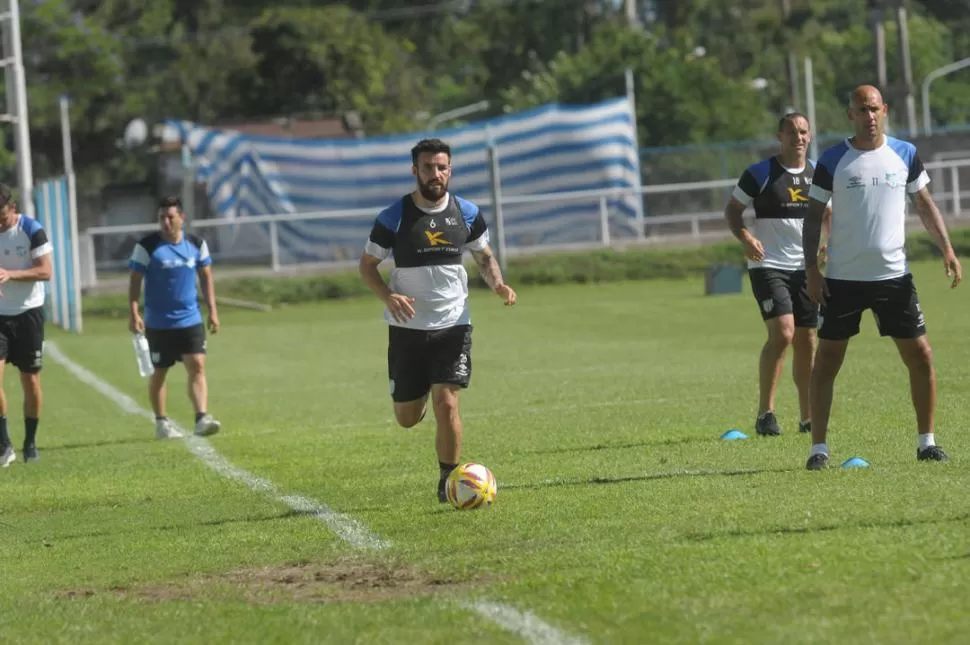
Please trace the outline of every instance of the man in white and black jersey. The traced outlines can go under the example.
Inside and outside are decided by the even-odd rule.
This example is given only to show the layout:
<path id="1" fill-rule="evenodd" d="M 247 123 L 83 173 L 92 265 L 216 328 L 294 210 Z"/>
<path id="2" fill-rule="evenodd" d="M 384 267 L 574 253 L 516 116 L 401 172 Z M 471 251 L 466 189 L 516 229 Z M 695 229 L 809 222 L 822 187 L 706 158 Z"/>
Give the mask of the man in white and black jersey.
<path id="1" fill-rule="evenodd" d="M 358 265 L 364 282 L 385 304 L 385 318 L 389 325 L 388 371 L 396 421 L 406 429 L 422 421 L 430 393 L 437 426 L 436 447 L 439 465 L 438 501 L 446 502 L 444 485 L 448 475 L 460 463 L 462 427 L 459 411 L 459 391 L 469 385 L 471 373 L 471 324 L 468 303 L 468 278 L 461 260 L 465 249 L 471 252 L 486 283 L 508 306 L 516 303 L 516 292 L 505 283 L 489 243 L 486 222 L 476 205 L 448 192 L 452 168 L 451 147 L 437 139 L 421 140 L 411 151 L 413 172 L 418 188 L 378 214 Z M 392 254 L 395 265 L 388 284 L 384 282 L 377 265 Z"/>
<path id="2" fill-rule="evenodd" d="M 7 427 L 7 401 L 2 388 L 3 372 L 6 364 L 11 364 L 18 368 L 24 397 L 23 404 L 25 435 L 23 446 L 23 459 L 28 462 L 37 460 L 36 436 L 42 402 L 40 374 L 43 362 L 45 281 L 50 279 L 52 272 L 52 247 L 42 226 L 38 221 L 19 213 L 11 188 L 0 183 L 0 467 L 7 467 L 17 459 Z"/>
<path id="3" fill-rule="evenodd" d="M 794 357 L 792 371 L 800 406 L 799 429 L 803 434 L 811 431 L 809 389 L 816 339 L 818 307 L 810 298 L 806 287 L 802 243 L 802 230 L 815 163 L 807 158 L 807 150 L 812 136 L 810 123 L 804 115 L 792 112 L 782 117 L 778 124 L 779 153 L 749 166 L 741 176 L 725 209 L 725 216 L 734 235 L 742 244 L 747 258 L 751 287 L 769 335 L 759 355 L 759 407 L 755 425 L 756 434 L 763 436 L 776 436 L 782 433 L 775 411 L 775 399 L 788 346 L 793 345 Z M 743 214 L 748 205 L 753 205 L 755 213 L 754 232 L 744 225 Z"/>
<path id="4" fill-rule="evenodd" d="M 807 468 L 814 471 L 828 466 L 829 453 L 826 441 L 835 380 L 843 362 L 850 338 L 858 333 L 863 311 L 872 309 L 880 335 L 892 337 L 908 370 L 918 429 L 917 459 L 923 461 L 945 461 L 947 456 L 934 440 L 934 417 L 936 382 L 931 350 L 913 278 L 908 268 L 905 251 L 905 216 L 907 195 L 912 197 L 922 223 L 942 252 L 946 274 L 952 278 L 952 288 L 962 280 L 962 268 L 948 237 L 946 227 L 927 187 L 930 180 L 913 144 L 883 134 L 887 108 L 878 89 L 865 84 L 852 91 L 847 114 L 854 127 L 854 136 L 824 151 L 817 165 L 804 230 L 804 248 L 809 294 L 821 305 L 820 340 L 811 382 L 812 433 L 813 441 Z M 833 214 L 825 277 L 816 263 L 824 205 L 831 197 Z"/>

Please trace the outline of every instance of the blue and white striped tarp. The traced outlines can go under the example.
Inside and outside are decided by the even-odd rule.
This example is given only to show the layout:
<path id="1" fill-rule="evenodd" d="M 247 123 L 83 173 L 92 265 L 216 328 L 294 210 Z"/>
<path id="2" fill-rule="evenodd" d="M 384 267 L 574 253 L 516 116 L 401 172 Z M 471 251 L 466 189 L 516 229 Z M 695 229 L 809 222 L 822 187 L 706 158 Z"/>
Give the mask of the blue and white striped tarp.
<path id="1" fill-rule="evenodd" d="M 80 273 L 78 267 L 78 237 L 76 223 L 71 216 L 72 179 L 66 176 L 43 182 L 34 188 L 35 211 L 38 219 L 45 231 L 52 246 L 52 256 L 53 270 L 51 280 L 47 285 L 46 314 L 48 320 L 69 331 L 82 332 Z"/>
<path id="2" fill-rule="evenodd" d="M 639 186 L 639 163 L 634 124 L 629 102 L 623 98 L 587 106 L 554 105 L 447 130 L 353 140 L 320 140 L 257 136 L 210 128 L 183 121 L 170 121 L 190 148 L 215 210 L 220 217 L 241 219 L 245 216 L 334 210 L 374 209 L 369 217 L 281 224 L 278 229 L 282 263 L 349 259 L 358 256 L 376 213 L 414 188 L 409 149 L 420 139 L 435 135 L 452 145 L 454 170 L 450 189 L 464 198 L 482 203 L 490 201 L 488 143 L 490 135 L 498 153 L 503 201 L 511 196 Z M 585 201 L 546 202 L 503 206 L 507 247 L 596 241 L 600 236 L 598 198 Z M 634 235 L 635 199 L 611 201 L 613 233 L 618 236 Z M 481 205 L 488 223 L 495 223 L 491 208 Z"/>

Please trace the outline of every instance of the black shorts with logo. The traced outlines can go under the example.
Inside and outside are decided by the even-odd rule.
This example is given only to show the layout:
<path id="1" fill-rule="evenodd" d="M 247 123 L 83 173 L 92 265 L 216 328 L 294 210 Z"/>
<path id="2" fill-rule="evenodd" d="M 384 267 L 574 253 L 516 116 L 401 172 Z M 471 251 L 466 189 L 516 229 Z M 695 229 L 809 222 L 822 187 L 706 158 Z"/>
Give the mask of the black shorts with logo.
<path id="1" fill-rule="evenodd" d="M 921 310 L 912 274 L 908 274 L 897 278 L 872 282 L 826 279 L 829 294 L 821 310 L 819 338 L 833 340 L 845 340 L 859 333 L 862 314 L 867 308 L 872 310 L 880 335 L 900 339 L 911 339 L 923 336 L 926 332 L 924 316 Z"/>
<path id="2" fill-rule="evenodd" d="M 819 310 L 817 305 L 812 302 L 807 291 L 806 274 L 804 270 L 784 270 L 769 268 L 750 268 L 749 275 L 752 291 L 764 321 L 783 315 L 792 314 L 796 327 L 817 327 Z"/>
<path id="3" fill-rule="evenodd" d="M 467 388 L 470 381 L 472 365 L 471 361 L 472 325 L 460 325 L 438 330 L 418 330 L 389 325 L 388 368 L 391 397 L 396 402 L 406 402 L 419 399 L 426 395 L 433 384 L 451 384 Z"/>
<path id="4" fill-rule="evenodd" d="M 0 316 L 0 359 L 14 365 L 23 373 L 38 373 L 42 370 L 45 319 L 43 308 L 34 308 L 13 316 Z"/>
<path id="5" fill-rule="evenodd" d="M 198 324 L 190 327 L 170 329 L 156 329 L 146 328 L 145 335 L 149 345 L 153 366 L 157 368 L 168 368 L 178 361 L 182 361 L 183 356 L 189 354 L 206 354 L 206 338 L 204 324 Z"/>

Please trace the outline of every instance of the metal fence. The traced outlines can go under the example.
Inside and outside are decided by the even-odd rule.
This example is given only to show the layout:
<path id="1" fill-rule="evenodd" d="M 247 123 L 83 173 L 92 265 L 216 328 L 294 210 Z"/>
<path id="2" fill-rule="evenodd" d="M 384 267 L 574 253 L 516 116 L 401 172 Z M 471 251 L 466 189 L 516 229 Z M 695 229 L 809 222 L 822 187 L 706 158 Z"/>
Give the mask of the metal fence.
<path id="1" fill-rule="evenodd" d="M 517 244 L 507 244 L 495 219 L 496 211 L 488 199 L 478 202 L 492 230 L 493 245 L 506 251 L 506 257 L 569 250 L 582 250 L 640 244 L 698 243 L 707 240 L 725 238 L 728 234 L 722 212 L 736 182 L 735 178 L 643 186 L 639 191 L 618 189 L 504 197 L 501 206 L 542 205 L 544 210 L 556 205 L 581 206 L 582 218 L 569 224 L 581 228 L 580 241 L 567 244 L 544 243 L 530 244 L 527 237 L 520 237 Z M 307 271 L 355 265 L 365 242 L 364 236 L 351 242 L 333 242 L 328 254 L 334 261 L 323 263 L 304 262 L 281 251 L 280 230 L 290 222 L 311 221 L 360 224 L 365 231 L 376 216 L 375 208 L 354 210 L 254 216 L 236 219 L 202 219 L 189 222 L 189 227 L 207 240 L 215 262 L 220 266 L 242 273 L 274 273 Z M 85 288 L 121 285 L 127 274 L 127 260 L 136 241 L 142 236 L 158 228 L 156 223 L 134 225 L 90 227 L 80 236 L 82 284 Z M 970 158 L 936 160 L 925 164 L 932 178 L 931 190 L 944 215 L 950 218 L 961 218 L 968 195 L 961 187 L 961 170 L 970 171 Z M 641 229 L 621 203 L 639 192 L 643 201 L 644 225 Z M 557 223 L 553 220 L 536 223 L 536 239 L 548 238 L 543 233 Z"/>

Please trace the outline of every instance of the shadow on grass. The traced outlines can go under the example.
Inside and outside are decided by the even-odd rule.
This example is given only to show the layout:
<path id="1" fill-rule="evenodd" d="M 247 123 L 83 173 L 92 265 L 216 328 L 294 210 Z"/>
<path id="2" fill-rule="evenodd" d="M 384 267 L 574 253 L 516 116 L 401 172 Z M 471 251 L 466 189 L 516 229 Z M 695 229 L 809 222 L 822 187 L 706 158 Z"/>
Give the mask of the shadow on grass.
<path id="1" fill-rule="evenodd" d="M 506 484 L 501 489 L 533 489 L 551 487 L 580 486 L 627 483 L 678 478 L 752 475 L 774 473 L 788 473 L 795 472 L 802 469 L 793 467 L 787 468 L 729 469 L 716 470 L 710 469 L 689 469 L 635 475 L 604 477 L 550 479 L 532 483 Z"/>
<path id="2" fill-rule="evenodd" d="M 99 440 L 88 442 L 83 442 L 46 446 L 39 442 L 39 450 L 43 458 L 43 453 L 105 447 L 116 445 L 128 445 L 154 443 L 158 441 L 150 431 L 143 437 L 134 437 L 105 440 Z"/>
<path id="3" fill-rule="evenodd" d="M 43 541 L 52 545 L 60 541 L 94 538 L 109 537 L 127 534 L 170 532 L 178 533 L 192 528 L 209 527 L 222 527 L 237 524 L 244 524 L 282 520 L 311 515 L 312 513 L 296 510 L 289 510 L 276 514 L 261 516 L 235 517 L 171 524 L 137 526 L 121 530 L 117 529 L 71 533 L 62 535 L 52 535 Z"/>
<path id="4" fill-rule="evenodd" d="M 970 513 L 965 513 L 960 515 L 940 518 L 907 518 L 876 520 L 849 521 L 840 523 L 815 526 L 783 527 L 776 527 L 753 530 L 742 530 L 738 529 L 700 533 L 690 533 L 683 535 L 686 540 L 692 542 L 704 542 L 722 538 L 735 538 L 758 537 L 769 535 L 807 535 L 845 530 L 866 529 L 874 528 L 879 529 L 892 529 L 918 526 L 957 523 L 964 523 L 970 520 Z M 953 556 L 939 559 L 970 559 L 970 553 L 960 556 Z"/>
<path id="5" fill-rule="evenodd" d="M 717 437 L 685 437 L 684 438 L 653 440 L 655 441 L 642 441 L 622 443 L 601 443 L 589 445 L 560 447 L 518 451 L 516 454 L 557 454 L 611 450 L 619 450 L 639 448 L 683 445 L 701 443 L 707 443 L 718 440 Z"/>

